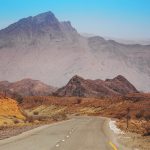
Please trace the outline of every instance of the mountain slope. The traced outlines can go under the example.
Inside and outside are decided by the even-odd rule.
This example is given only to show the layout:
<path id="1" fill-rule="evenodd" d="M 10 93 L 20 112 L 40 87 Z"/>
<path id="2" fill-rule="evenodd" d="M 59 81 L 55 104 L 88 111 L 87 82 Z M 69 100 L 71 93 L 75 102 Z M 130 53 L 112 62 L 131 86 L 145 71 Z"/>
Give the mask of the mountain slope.
<path id="1" fill-rule="evenodd" d="M 46 96 L 51 94 L 57 89 L 53 87 L 45 84 L 37 80 L 27 79 L 23 79 L 23 80 L 11 83 L 7 81 L 4 81 L 0 82 L 0 90 L 1 92 L 6 91 L 7 94 L 11 96 L 12 95 L 17 94 L 23 96 Z"/>
<path id="2" fill-rule="evenodd" d="M 86 79 L 88 80 L 83 79 L 83 78 L 76 75 L 69 81 L 67 85 L 61 88 L 56 91 L 56 95 L 61 96 L 71 96 L 88 97 L 103 97 L 116 96 L 123 95 L 131 93 L 136 93 L 138 92 L 136 88 L 126 79 L 122 76 L 120 75 L 116 77 L 113 79 L 108 79 L 105 81 L 99 79 L 97 80 L 92 80 Z"/>
<path id="3" fill-rule="evenodd" d="M 104 38 L 96 36 L 87 38 L 83 37 L 72 27 L 70 22 L 66 21 L 61 23 L 55 16 L 52 12 L 46 12 L 33 17 L 24 18 L 15 23 L 0 31 L 0 80 L 6 80 L 15 81 L 21 78 L 35 78 L 44 82 L 48 84 L 53 85 L 59 87 L 65 85 L 68 80 L 75 74 L 78 74 L 86 78 L 95 79 L 100 78 L 104 80 L 106 78 L 111 78 L 120 74 L 124 76 L 131 82 L 140 90 L 150 91 L 150 81 L 150 45 L 129 45 L 121 44 L 111 40 L 105 40 Z"/>
<path id="4" fill-rule="evenodd" d="M 135 93 L 139 92 L 137 90 L 127 79 L 120 75 L 118 75 L 118 76 L 112 79 L 106 79 L 105 83 L 109 88 L 118 93 L 125 95 L 131 93 Z"/>

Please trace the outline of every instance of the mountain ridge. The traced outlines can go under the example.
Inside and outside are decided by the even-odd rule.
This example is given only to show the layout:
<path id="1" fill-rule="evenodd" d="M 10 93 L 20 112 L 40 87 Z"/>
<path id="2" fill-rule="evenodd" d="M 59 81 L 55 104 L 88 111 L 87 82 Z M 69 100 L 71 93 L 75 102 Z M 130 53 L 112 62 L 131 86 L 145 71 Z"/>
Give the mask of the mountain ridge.
<path id="1" fill-rule="evenodd" d="M 0 80 L 6 80 L 8 79 L 13 82 L 19 79 L 29 77 L 40 80 L 48 84 L 58 86 L 58 87 L 62 86 L 75 74 L 79 74 L 84 77 L 93 79 L 100 78 L 104 80 L 106 78 L 111 78 L 121 73 L 124 76 L 138 88 L 139 90 L 150 91 L 150 68 L 149 70 L 150 62 L 150 45 L 145 46 L 136 44 L 132 45 L 123 44 L 110 40 L 106 40 L 101 37 L 92 37 L 86 38 L 80 35 L 70 22 L 60 22 L 55 16 L 49 12 L 32 17 L 24 18 L 21 22 L 17 22 L 14 24 L 19 24 L 16 28 L 11 25 L 11 29 L 7 30 L 10 26 L 0 31 Z"/>
<path id="2" fill-rule="evenodd" d="M 137 89 L 124 77 L 120 75 L 112 79 L 107 79 L 104 81 L 100 79 L 94 80 L 88 79 L 84 79 L 84 78 L 77 75 L 74 75 L 65 86 L 57 90 L 55 93 L 58 96 L 70 96 L 89 97 L 108 97 L 117 96 L 121 96 L 132 93 L 138 93 Z"/>

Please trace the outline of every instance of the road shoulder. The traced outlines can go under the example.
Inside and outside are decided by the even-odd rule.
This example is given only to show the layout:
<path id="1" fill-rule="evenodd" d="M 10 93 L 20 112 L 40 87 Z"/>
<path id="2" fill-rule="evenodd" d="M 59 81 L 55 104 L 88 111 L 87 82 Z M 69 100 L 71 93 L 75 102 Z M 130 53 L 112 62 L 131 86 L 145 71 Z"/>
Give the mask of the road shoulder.
<path id="1" fill-rule="evenodd" d="M 111 120 L 112 119 L 106 118 L 103 126 L 104 130 L 105 133 L 109 140 L 108 143 L 112 143 L 116 146 L 117 150 L 131 150 L 131 148 L 127 147 L 122 143 L 120 141 L 121 136 L 124 136 L 124 134 L 118 134 L 113 131 L 110 127 L 109 124 Z"/>

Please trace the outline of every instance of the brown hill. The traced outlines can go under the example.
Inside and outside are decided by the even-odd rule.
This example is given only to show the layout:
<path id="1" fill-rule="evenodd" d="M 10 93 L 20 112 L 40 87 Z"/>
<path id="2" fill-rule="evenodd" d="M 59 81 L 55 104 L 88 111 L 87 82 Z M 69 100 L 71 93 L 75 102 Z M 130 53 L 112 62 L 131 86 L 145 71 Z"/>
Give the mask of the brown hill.
<path id="1" fill-rule="evenodd" d="M 99 79 L 96 80 L 84 79 L 83 78 L 76 75 L 69 81 L 67 85 L 57 90 L 55 94 L 59 96 L 71 96 L 88 97 L 106 97 L 123 95 L 131 93 L 136 93 L 138 92 L 136 88 L 126 79 L 122 76 L 120 75 L 116 77 L 113 79 L 108 79 L 104 81 Z"/>
<path id="2" fill-rule="evenodd" d="M 23 79 L 23 80 L 11 83 L 7 81 L 1 81 L 0 84 L 0 91 L 2 92 L 6 91 L 8 95 L 13 96 L 11 95 L 15 95 L 17 94 L 23 96 L 35 96 L 33 95 L 40 96 L 44 96 L 52 94 L 52 93 L 57 89 L 53 87 L 45 84 L 40 81 L 36 80 L 28 79 Z"/>

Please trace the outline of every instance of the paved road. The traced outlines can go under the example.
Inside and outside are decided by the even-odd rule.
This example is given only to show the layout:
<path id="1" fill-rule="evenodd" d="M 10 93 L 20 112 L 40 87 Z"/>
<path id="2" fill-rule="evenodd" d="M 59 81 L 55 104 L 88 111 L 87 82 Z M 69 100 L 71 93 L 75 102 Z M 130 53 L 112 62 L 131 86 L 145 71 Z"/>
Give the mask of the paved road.
<path id="1" fill-rule="evenodd" d="M 25 136 L 20 136 L 16 138 L 9 140 L 4 141 L 6 142 L 0 142 L 0 150 L 113 150 L 113 149 L 109 144 L 110 139 L 109 139 L 105 133 L 107 132 L 104 128 L 104 124 L 105 120 L 104 118 L 94 117 L 78 117 L 73 119 L 59 123 L 52 125 L 48 126 L 48 127 L 32 133 L 32 132 Z"/>

